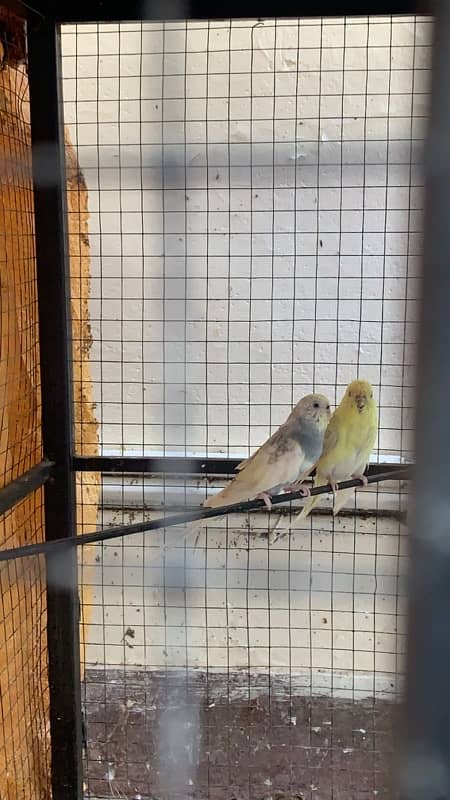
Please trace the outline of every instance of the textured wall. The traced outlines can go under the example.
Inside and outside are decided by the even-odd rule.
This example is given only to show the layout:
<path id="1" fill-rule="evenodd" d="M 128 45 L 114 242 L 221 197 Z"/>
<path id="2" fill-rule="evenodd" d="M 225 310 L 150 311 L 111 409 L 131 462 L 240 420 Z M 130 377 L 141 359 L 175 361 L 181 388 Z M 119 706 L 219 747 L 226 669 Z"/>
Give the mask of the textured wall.
<path id="1" fill-rule="evenodd" d="M 314 386 L 336 402 L 357 372 L 373 382 L 380 405 L 379 458 L 410 456 L 413 420 L 414 342 L 421 241 L 422 180 L 419 160 L 427 113 L 431 19 L 406 17 L 357 18 L 205 21 L 66 27 L 63 36 L 65 114 L 89 188 L 93 288 L 91 306 L 94 341 L 92 356 L 95 395 L 102 425 L 101 446 L 112 451 L 247 454 L 286 417 L 293 403 Z"/>

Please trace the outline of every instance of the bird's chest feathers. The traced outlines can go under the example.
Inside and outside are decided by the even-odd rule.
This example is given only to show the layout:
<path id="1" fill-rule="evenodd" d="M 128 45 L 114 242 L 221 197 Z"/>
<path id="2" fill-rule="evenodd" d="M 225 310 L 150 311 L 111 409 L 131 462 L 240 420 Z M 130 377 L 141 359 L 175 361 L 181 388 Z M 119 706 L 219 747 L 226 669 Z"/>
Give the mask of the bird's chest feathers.
<path id="1" fill-rule="evenodd" d="M 368 413 L 364 412 L 354 412 L 350 417 L 347 424 L 343 429 L 343 446 L 354 454 L 361 454 L 371 445 L 369 441 L 371 432 L 373 428 L 373 423 Z"/>
<path id="2" fill-rule="evenodd" d="M 343 480 L 353 473 L 356 468 L 362 467 L 369 457 L 373 444 L 374 423 L 368 411 L 359 412 L 355 410 L 348 414 L 344 422 L 340 424 L 338 440 L 336 445 L 325 460 L 324 468 L 331 468 L 332 477 L 336 480 Z"/>
<path id="3" fill-rule="evenodd" d="M 297 425 L 292 430 L 291 437 L 301 449 L 307 462 L 314 463 L 319 457 L 322 449 L 323 437 L 319 432 L 316 425 L 311 422 L 299 421 Z"/>

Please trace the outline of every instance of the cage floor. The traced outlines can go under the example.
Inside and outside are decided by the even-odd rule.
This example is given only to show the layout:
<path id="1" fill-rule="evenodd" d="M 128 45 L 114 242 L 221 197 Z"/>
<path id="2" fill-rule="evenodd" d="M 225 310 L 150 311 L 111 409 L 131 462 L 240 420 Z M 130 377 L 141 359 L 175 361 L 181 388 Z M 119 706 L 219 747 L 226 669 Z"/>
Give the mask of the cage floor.
<path id="1" fill-rule="evenodd" d="M 238 672 L 227 674 L 145 672 L 114 669 L 89 669 L 85 677 L 87 748 L 85 764 L 86 798 L 123 798 L 133 800 L 281 800 L 391 800 L 390 776 L 398 717 L 398 705 L 384 700 L 349 701 L 317 696 L 291 696 L 285 691 L 267 690 L 267 675 L 248 683 L 248 675 Z"/>

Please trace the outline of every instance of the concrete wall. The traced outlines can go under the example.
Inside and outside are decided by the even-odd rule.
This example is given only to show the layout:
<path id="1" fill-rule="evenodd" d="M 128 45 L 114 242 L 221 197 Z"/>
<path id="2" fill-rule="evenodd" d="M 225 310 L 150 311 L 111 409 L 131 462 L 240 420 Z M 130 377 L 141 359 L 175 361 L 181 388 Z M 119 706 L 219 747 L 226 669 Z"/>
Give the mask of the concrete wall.
<path id="1" fill-rule="evenodd" d="M 410 455 L 415 324 L 422 207 L 420 155 L 425 123 L 430 56 L 430 20 L 398 18 L 237 21 L 67 27 L 63 34 L 65 112 L 89 188 L 93 278 L 91 304 L 94 342 L 92 361 L 103 451 L 247 454 L 283 420 L 298 397 L 315 387 L 339 402 L 346 383 L 358 374 L 373 381 L 380 406 L 379 457 Z"/>

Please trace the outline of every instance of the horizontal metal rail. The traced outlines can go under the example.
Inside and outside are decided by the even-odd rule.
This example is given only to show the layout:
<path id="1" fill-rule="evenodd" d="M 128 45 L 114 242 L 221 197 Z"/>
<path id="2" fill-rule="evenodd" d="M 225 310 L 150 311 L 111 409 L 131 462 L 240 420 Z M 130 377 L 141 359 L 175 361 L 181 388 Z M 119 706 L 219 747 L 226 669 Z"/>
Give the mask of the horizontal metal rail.
<path id="1" fill-rule="evenodd" d="M 69 538 L 64 538 L 32 545 L 0 551 L 0 562 L 3 561 L 52 552 L 57 548 L 61 549 L 96 543 L 144 532 L 170 527 L 203 519 L 209 519 L 235 513 L 257 510 L 265 507 L 264 500 L 255 500 L 214 508 L 202 508 L 152 520 L 121 526 L 116 526 Z M 368 475 L 368 484 L 378 483 L 384 481 L 405 481 L 411 478 L 411 468 L 403 468 L 388 472 Z M 301 491 L 280 494 L 271 498 L 272 506 L 300 499 L 304 499 Z M 358 478 L 338 483 L 338 489 L 356 488 L 362 484 Z M 312 496 L 331 492 L 331 486 L 321 486 L 311 489 Z"/>
<path id="2" fill-rule="evenodd" d="M 394 0 L 372 0 L 362 3 L 357 0 L 324 0 L 317 6 L 310 3 L 278 2 L 277 4 L 263 0 L 257 3 L 249 1 L 230 0 L 224 5 L 212 4 L 206 0 L 190 0 L 186 3 L 181 0 L 131 0 L 126 4 L 107 0 L 66 0 L 62 3 L 55 0 L 42 0 L 38 3 L 34 0 L 31 4 L 36 11 L 59 23 L 133 22 L 143 20 L 223 19 L 238 18 L 243 19 L 315 17 L 321 17 L 408 15 L 432 13 L 432 3 L 426 0 Z"/>
<path id="3" fill-rule="evenodd" d="M 214 475 L 229 475 L 233 473 L 242 459 L 218 458 L 162 457 L 146 457 L 132 456 L 128 457 L 114 456 L 75 456 L 72 461 L 72 471 L 114 473 L 131 473 L 195 475 L 203 474 Z M 367 474 L 374 475 L 404 469 L 406 465 L 380 463 L 370 465 Z"/>

